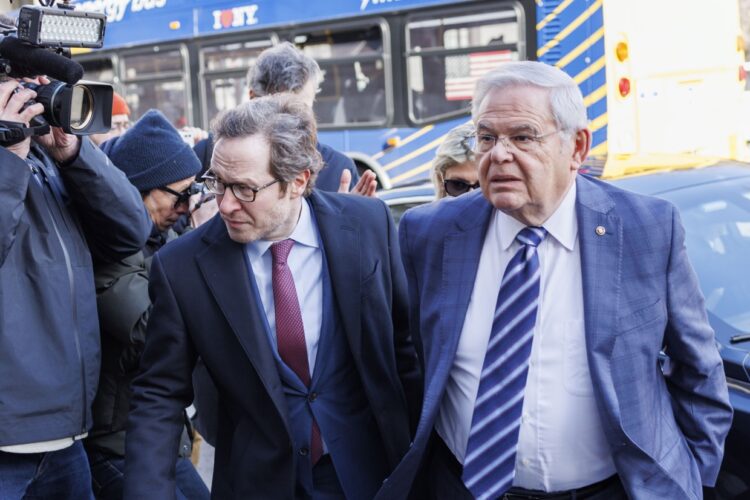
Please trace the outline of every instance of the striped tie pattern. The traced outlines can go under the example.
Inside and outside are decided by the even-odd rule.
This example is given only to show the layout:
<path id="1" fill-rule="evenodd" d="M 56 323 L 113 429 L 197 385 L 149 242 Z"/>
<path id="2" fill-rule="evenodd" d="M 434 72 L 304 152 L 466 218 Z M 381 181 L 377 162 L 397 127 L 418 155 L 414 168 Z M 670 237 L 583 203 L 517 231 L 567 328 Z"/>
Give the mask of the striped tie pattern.
<path id="1" fill-rule="evenodd" d="M 538 227 L 526 227 L 517 234 L 516 239 L 522 245 L 507 266 L 500 286 L 491 333 L 483 364 L 464 463 L 463 480 L 466 486 L 477 499 L 497 498 L 510 488 L 514 479 L 515 460 L 525 388 L 539 296 L 540 274 L 537 247 L 547 234 L 545 229 Z"/>

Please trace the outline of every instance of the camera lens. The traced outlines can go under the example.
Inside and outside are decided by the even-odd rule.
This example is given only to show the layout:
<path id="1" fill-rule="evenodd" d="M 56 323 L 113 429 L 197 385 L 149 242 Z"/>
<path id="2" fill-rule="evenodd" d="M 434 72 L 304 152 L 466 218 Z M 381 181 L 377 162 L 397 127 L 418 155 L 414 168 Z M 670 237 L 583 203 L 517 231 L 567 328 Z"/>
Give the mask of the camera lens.
<path id="1" fill-rule="evenodd" d="M 80 85 L 74 85 L 72 91 L 71 103 L 70 126 L 74 131 L 79 131 L 85 129 L 91 120 L 93 115 L 93 97 L 90 91 L 87 87 Z"/>
<path id="2" fill-rule="evenodd" d="M 34 101 L 43 105 L 44 109 L 43 117 L 49 125 L 62 128 L 65 132 L 80 135 L 84 135 L 109 131 L 111 127 L 111 111 L 113 90 L 111 85 L 94 82 L 82 81 L 76 84 L 67 84 L 52 79 L 49 84 L 41 85 L 26 83 L 21 85 L 36 91 L 37 95 Z"/>

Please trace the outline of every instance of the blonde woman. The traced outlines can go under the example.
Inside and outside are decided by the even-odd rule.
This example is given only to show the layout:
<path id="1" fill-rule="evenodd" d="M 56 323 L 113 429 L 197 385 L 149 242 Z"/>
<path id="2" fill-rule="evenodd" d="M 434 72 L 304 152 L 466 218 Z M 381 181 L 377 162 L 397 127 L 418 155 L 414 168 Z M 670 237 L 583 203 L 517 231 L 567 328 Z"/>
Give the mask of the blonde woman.
<path id="1" fill-rule="evenodd" d="M 436 198 L 440 199 L 449 196 L 458 196 L 479 187 L 478 174 L 475 158 L 471 145 L 472 138 L 475 132 L 474 125 L 470 123 L 466 123 L 455 128 L 450 131 L 437 151 L 436 157 L 433 161 L 432 179 L 436 189 Z"/>

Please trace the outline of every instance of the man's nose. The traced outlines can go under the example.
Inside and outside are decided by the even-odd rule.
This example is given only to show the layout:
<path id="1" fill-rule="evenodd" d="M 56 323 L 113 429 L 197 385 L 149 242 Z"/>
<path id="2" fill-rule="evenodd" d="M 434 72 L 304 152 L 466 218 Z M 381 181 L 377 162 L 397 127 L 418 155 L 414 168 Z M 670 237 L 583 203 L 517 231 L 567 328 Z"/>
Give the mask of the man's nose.
<path id="1" fill-rule="evenodd" d="M 494 145 L 489 152 L 493 161 L 499 161 L 497 162 L 507 161 L 513 158 L 513 149 L 507 138 L 503 137 L 498 137 Z"/>
<path id="2" fill-rule="evenodd" d="M 222 195 L 217 196 L 217 202 L 220 212 L 227 214 L 232 212 L 236 210 L 241 206 L 239 201 L 236 197 L 231 189 L 227 188 Z"/>

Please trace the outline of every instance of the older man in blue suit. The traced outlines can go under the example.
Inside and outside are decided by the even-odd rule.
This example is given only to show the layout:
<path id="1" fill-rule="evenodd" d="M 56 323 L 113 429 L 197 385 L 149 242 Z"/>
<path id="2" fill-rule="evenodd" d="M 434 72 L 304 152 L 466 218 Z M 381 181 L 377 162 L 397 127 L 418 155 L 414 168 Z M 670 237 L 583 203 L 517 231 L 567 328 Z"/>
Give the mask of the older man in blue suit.
<path id="1" fill-rule="evenodd" d="M 425 397 L 415 442 L 403 461 L 379 493 L 383 499 L 422 493 L 431 498 L 588 498 L 696 499 L 716 480 L 732 415 L 722 366 L 694 273 L 686 255 L 683 229 L 676 209 L 665 201 L 630 193 L 577 173 L 589 150 L 591 138 L 581 93 L 573 80 L 559 69 L 536 62 L 519 62 L 502 65 L 479 81 L 473 106 L 481 191 L 414 209 L 403 217 L 400 227 L 401 247 L 410 290 L 411 330 L 420 341 L 425 367 Z M 662 349 L 669 361 L 659 361 Z"/>
<path id="2" fill-rule="evenodd" d="M 408 449 L 421 402 L 421 377 L 407 325 L 406 285 L 394 223 L 384 203 L 374 198 L 318 192 L 311 187 L 322 162 L 316 148 L 315 121 L 309 108 L 288 96 L 259 97 L 220 116 L 213 127 L 216 143 L 209 172 L 204 178 L 207 188 L 217 195 L 219 215 L 156 254 L 151 268 L 153 305 L 139 375 L 135 380 L 126 446 L 125 499 L 165 499 L 174 496 L 174 455 L 179 439 L 182 408 L 192 400 L 191 371 L 200 355 L 218 390 L 216 457 L 211 497 L 219 499 L 371 498 Z"/>

